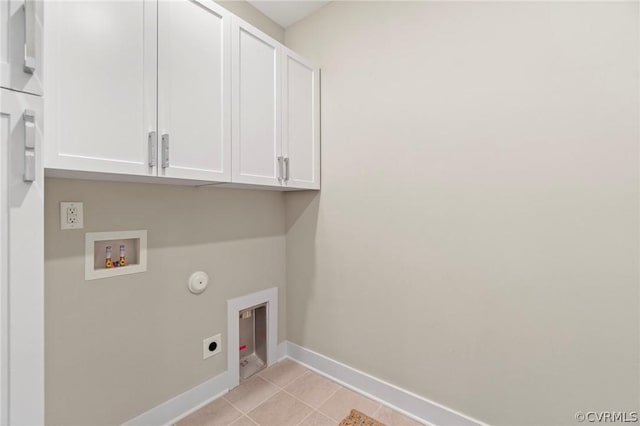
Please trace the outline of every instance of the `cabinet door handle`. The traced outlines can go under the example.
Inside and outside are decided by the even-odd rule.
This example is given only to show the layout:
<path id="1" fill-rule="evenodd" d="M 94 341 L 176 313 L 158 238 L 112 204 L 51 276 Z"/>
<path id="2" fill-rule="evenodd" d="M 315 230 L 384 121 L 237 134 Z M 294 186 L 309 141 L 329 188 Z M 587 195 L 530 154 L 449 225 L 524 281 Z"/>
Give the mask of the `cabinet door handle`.
<path id="1" fill-rule="evenodd" d="M 284 180 L 287 181 L 290 179 L 290 159 L 289 157 L 285 157 L 284 159 L 285 167 L 285 176 Z"/>
<path id="2" fill-rule="evenodd" d="M 24 165 L 23 182 L 34 182 L 36 179 L 36 133 L 35 112 L 30 110 L 25 110 L 23 114 L 24 130 Z"/>
<path id="3" fill-rule="evenodd" d="M 283 158 L 282 156 L 278 156 L 277 158 L 278 166 L 278 180 L 281 181 L 283 180 L 283 174 L 284 176 L 283 169 Z"/>
<path id="4" fill-rule="evenodd" d="M 170 157 L 169 155 L 170 151 L 169 138 L 169 134 L 163 134 L 162 137 L 162 168 L 168 168 L 170 165 Z"/>
<path id="5" fill-rule="evenodd" d="M 23 5 L 24 13 L 24 58 L 23 71 L 28 74 L 33 74 L 36 69 L 36 19 L 35 0 L 25 0 Z"/>
<path id="6" fill-rule="evenodd" d="M 151 131 L 148 135 L 148 148 L 149 156 L 148 163 L 149 167 L 157 167 L 157 131 Z"/>

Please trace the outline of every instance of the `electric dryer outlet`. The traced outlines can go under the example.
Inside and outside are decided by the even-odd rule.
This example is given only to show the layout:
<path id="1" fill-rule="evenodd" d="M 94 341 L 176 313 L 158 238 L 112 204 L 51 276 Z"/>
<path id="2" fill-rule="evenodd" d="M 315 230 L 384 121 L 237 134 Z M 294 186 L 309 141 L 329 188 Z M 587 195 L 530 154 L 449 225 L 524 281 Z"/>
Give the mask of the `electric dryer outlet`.
<path id="1" fill-rule="evenodd" d="M 222 351 L 221 338 L 221 334 L 217 334 L 217 335 L 203 339 L 203 359 L 206 359 L 214 355 L 216 355 Z"/>

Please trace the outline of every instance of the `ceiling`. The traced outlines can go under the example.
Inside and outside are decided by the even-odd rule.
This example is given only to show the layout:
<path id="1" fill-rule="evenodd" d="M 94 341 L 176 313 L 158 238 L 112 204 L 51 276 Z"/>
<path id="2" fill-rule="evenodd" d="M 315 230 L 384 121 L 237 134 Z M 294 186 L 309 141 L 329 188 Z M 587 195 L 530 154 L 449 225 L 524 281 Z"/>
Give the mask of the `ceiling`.
<path id="1" fill-rule="evenodd" d="M 284 28 L 286 28 L 304 18 L 330 2 L 331 1 L 311 0 L 292 0 L 288 1 L 268 0 L 246 0 L 252 5 Z"/>

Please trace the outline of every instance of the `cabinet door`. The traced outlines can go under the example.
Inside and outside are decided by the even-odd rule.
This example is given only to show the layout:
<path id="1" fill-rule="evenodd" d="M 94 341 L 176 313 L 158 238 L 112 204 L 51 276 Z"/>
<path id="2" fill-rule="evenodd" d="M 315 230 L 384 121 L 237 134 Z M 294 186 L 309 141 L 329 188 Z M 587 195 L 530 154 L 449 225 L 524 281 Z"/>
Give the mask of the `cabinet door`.
<path id="1" fill-rule="evenodd" d="M 47 118 L 46 143 L 45 168 L 139 175 L 156 174 L 155 168 L 150 166 L 149 133 L 156 130 L 157 20 L 157 2 L 148 0 L 116 1 L 45 1 L 45 14 L 47 21 L 45 28 L 46 49 L 45 56 L 46 67 L 44 76 L 47 93 L 45 100 L 45 111 Z"/>
<path id="2" fill-rule="evenodd" d="M 320 189 L 320 180 L 319 105 L 319 70 L 310 63 L 295 53 L 285 48 L 283 56 L 283 153 L 285 160 L 285 176 L 284 183 L 287 187 L 305 189 Z"/>
<path id="3" fill-rule="evenodd" d="M 176 1 L 160 1 L 158 5 L 158 57 L 159 63 L 158 76 L 160 155 L 160 176 L 213 181 L 230 181 L 231 158 L 230 69 L 230 14 L 212 1 L 198 0 L 180 0 Z M 162 143 L 168 143 L 168 150 L 163 150 Z"/>
<path id="4" fill-rule="evenodd" d="M 281 66 L 279 43 L 239 19 L 234 19 L 232 33 L 232 101 L 233 105 L 232 124 L 232 181 L 240 183 L 270 185 L 280 185 L 280 178 L 278 158 L 281 154 L 280 70 Z"/>
<path id="5" fill-rule="evenodd" d="M 42 95 L 42 1 L 30 0 L 1 0 L 0 5 L 0 87 L 8 88 L 17 91 Z"/>
<path id="6" fill-rule="evenodd" d="M 2 258 L 1 272 L 0 313 L 1 337 L 0 370 L 2 402 L 2 424 L 44 424 L 44 196 L 44 180 L 41 158 L 42 140 L 42 98 L 2 89 L 0 93 L 0 174 L 2 209 L 0 213 L 2 244 L 0 251 Z"/>

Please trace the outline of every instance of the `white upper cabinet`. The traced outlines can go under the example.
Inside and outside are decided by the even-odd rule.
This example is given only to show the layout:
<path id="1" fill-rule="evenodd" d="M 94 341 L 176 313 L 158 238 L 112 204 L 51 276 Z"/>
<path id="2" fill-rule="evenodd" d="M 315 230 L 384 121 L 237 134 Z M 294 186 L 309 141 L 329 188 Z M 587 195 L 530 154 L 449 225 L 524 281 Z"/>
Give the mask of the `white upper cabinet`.
<path id="1" fill-rule="evenodd" d="M 231 177 L 231 93 L 230 41 L 231 14 L 210 0 L 183 0 L 179 1 L 159 1 L 158 6 L 158 91 L 159 176 L 210 181 L 229 181 Z"/>
<path id="2" fill-rule="evenodd" d="M 240 19 L 234 19 L 232 31 L 232 183 L 266 185 L 294 189 L 320 189 L 319 108 L 319 70 L 309 62 Z"/>
<path id="3" fill-rule="evenodd" d="M 47 22 L 45 37 L 47 41 L 45 78 L 48 91 L 45 104 L 48 125 L 45 167 L 50 170 L 73 171 L 128 175 L 158 176 L 195 181 L 229 181 L 231 176 L 230 14 L 210 0 L 186 0 L 164 1 L 148 0 L 106 1 L 54 1 L 45 3 Z"/>
<path id="4" fill-rule="evenodd" d="M 142 176 L 161 182 L 200 184 L 209 182 L 267 186 L 278 189 L 319 189 L 319 72 L 317 68 L 270 37 L 230 13 L 211 0 L 66 0 L 43 2 L 47 23 L 44 29 L 45 53 L 44 81 L 46 88 L 44 103 L 47 120 L 44 164 L 49 175 L 71 177 L 104 177 L 140 181 Z M 3 17 L 11 10 L 16 17 L 25 11 L 17 0 L 2 3 Z"/>
<path id="5" fill-rule="evenodd" d="M 276 186 L 280 185 L 282 164 L 278 161 L 281 156 L 281 128 L 280 124 L 281 114 L 281 74 L 280 45 L 274 40 L 240 19 L 233 18 L 232 34 L 232 182 Z"/>
<path id="6" fill-rule="evenodd" d="M 45 81 L 47 92 L 45 99 L 45 112 L 47 119 L 46 134 L 45 167 L 53 169 L 136 175 L 156 174 L 150 165 L 148 135 L 156 129 L 156 80 L 157 68 L 156 47 L 157 3 L 152 1 L 107 1 L 45 1 L 46 28 Z"/>
<path id="7" fill-rule="evenodd" d="M 33 94 L 42 95 L 42 71 L 43 67 L 42 52 L 42 1 L 30 0 L 1 0 L 0 5 L 0 87 Z"/>
<path id="8" fill-rule="evenodd" d="M 283 79 L 282 138 L 285 167 L 284 185 L 291 188 L 306 189 L 320 189 L 320 149 L 319 138 L 320 134 L 319 125 L 320 120 L 319 103 L 319 70 L 307 61 L 287 48 L 283 48 Z"/>

